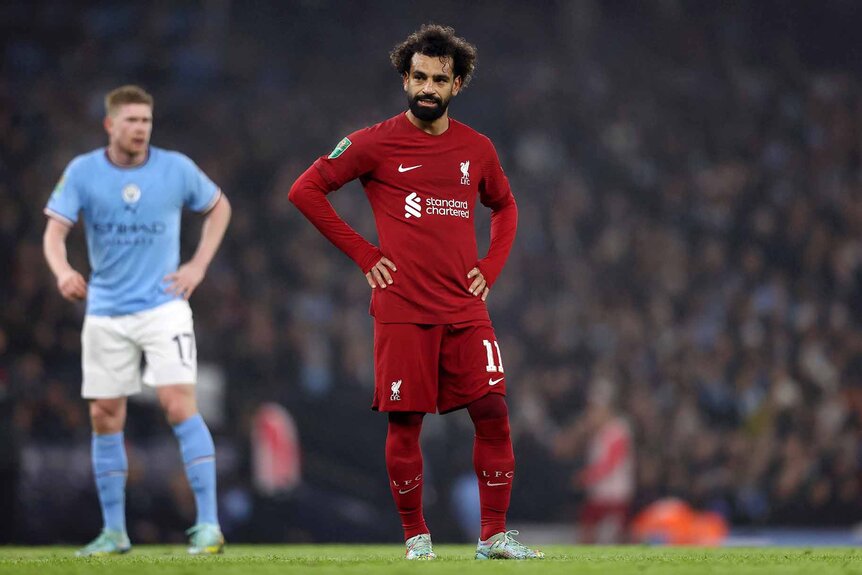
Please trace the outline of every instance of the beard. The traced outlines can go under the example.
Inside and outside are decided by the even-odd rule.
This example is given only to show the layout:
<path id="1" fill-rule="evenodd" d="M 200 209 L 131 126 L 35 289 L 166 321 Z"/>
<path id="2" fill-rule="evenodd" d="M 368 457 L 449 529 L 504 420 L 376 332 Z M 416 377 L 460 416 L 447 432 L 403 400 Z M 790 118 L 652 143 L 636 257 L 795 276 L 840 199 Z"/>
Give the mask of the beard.
<path id="1" fill-rule="evenodd" d="M 408 96 L 408 105 L 410 110 L 417 119 L 427 122 L 432 122 L 438 119 L 445 113 L 450 100 L 443 100 L 435 96 L 423 96 L 418 94 L 414 97 Z M 426 107 L 419 104 L 420 101 L 426 101 L 435 102 L 437 106 L 431 107 Z"/>

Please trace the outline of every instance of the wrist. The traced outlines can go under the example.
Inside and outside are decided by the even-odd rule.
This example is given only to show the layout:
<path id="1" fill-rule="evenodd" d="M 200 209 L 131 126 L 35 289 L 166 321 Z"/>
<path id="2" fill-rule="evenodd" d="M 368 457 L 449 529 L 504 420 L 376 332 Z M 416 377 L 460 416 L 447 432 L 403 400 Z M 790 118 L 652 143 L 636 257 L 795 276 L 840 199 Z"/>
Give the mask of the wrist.
<path id="1" fill-rule="evenodd" d="M 380 260 L 383 256 L 383 253 L 378 248 L 374 247 L 368 251 L 362 259 L 358 263 L 363 273 L 368 273 Z"/>
<path id="2" fill-rule="evenodd" d="M 194 257 L 188 261 L 186 265 L 197 269 L 203 273 L 205 273 L 207 270 L 211 260 L 206 261 L 202 258 Z"/>
<path id="3" fill-rule="evenodd" d="M 61 281 L 68 276 L 76 273 L 74 269 L 69 264 L 59 269 L 55 272 L 55 276 L 58 281 Z"/>
<path id="4" fill-rule="evenodd" d="M 477 262 L 476 266 L 480 271 L 485 279 L 488 285 L 487 287 L 491 288 L 495 282 L 498 276 L 499 270 L 495 270 L 495 267 L 488 262 L 486 257 L 484 258 L 478 262 Z"/>

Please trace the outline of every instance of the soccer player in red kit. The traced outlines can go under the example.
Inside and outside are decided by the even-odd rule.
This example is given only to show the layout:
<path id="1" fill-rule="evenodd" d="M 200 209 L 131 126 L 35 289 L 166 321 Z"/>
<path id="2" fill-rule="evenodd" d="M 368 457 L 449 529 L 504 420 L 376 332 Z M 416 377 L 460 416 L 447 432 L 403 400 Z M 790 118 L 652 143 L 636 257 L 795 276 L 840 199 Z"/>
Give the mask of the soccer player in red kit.
<path id="1" fill-rule="evenodd" d="M 340 141 L 330 155 L 318 159 L 292 186 L 288 199 L 332 242 L 360 266 L 372 290 L 371 313 L 374 317 L 375 391 L 372 408 L 389 413 L 386 460 L 392 494 L 402 519 L 408 559 L 435 559 L 422 508 L 423 465 L 419 437 L 425 413 L 444 413 L 466 407 L 475 426 L 474 463 L 480 490 L 481 532 L 476 559 L 531 559 L 545 556 L 517 542 L 505 525 L 514 475 L 514 461 L 505 396 L 506 382 L 500 352 L 485 301 L 508 256 L 516 233 L 517 207 L 491 140 L 448 116 L 449 101 L 467 86 L 474 69 L 476 49 L 448 27 L 424 25 L 390 53 L 391 62 L 401 75 L 409 109 L 388 120 L 353 133 Z M 325 195 L 359 177 L 373 210 L 381 247 L 369 243 L 337 215 Z M 486 257 L 478 259 L 473 217 L 477 198 L 491 210 L 491 243 Z"/>

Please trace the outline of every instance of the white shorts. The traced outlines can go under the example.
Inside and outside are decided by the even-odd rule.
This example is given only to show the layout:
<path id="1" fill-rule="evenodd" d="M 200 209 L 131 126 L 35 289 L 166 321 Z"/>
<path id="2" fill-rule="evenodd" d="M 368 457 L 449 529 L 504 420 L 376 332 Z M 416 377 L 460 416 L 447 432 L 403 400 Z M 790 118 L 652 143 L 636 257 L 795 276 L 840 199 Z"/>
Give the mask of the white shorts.
<path id="1" fill-rule="evenodd" d="M 115 317 L 86 315 L 82 331 L 82 368 L 83 374 L 82 397 L 89 399 L 122 397 L 139 393 L 142 382 L 152 386 L 175 384 L 195 384 L 197 379 L 196 349 L 191 308 L 186 300 L 175 300 L 154 308 L 136 313 Z M 145 360 L 143 375 L 141 365 L 142 353 Z"/>

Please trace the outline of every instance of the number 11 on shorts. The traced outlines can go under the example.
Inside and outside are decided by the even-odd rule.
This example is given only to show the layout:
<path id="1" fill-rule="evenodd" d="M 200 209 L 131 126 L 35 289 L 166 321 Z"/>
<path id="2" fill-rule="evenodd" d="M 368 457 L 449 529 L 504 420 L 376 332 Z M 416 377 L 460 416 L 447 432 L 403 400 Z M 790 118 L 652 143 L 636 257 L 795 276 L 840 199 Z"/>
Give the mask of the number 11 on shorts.
<path id="1" fill-rule="evenodd" d="M 504 373 L 501 354 L 499 346 L 496 340 L 492 342 L 488 340 L 483 340 L 487 356 L 487 364 L 486 368 L 487 372 L 500 373 Z M 494 351 L 496 348 L 496 364 L 495 362 Z"/>

